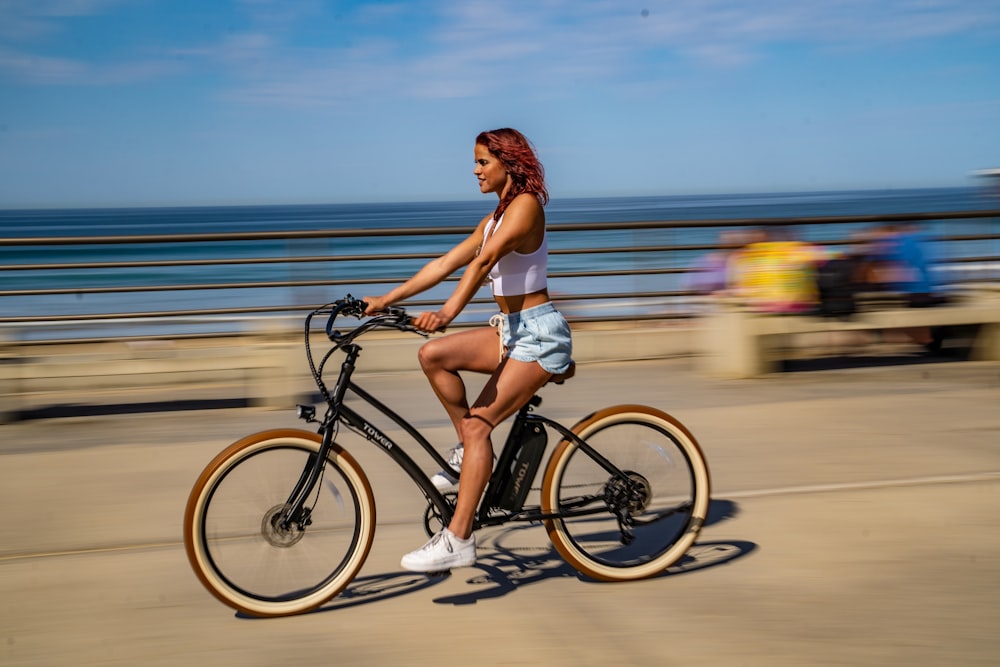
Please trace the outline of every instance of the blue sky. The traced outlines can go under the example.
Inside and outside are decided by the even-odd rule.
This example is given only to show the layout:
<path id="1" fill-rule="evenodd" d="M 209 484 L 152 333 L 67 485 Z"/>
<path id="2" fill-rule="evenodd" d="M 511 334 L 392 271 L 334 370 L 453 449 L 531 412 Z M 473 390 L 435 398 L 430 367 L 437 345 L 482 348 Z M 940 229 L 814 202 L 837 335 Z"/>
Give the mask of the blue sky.
<path id="1" fill-rule="evenodd" d="M 532 138 L 545 164 L 552 196 L 688 194 L 970 185 L 974 169 L 1000 167 L 1000 3 L 996 0 L 501 0 L 422 0 L 387 2 L 292 0 L 0 0 L 0 208 L 28 207 L 353 202 L 473 199 L 479 195 L 471 173 L 474 136 L 483 129 L 514 125 Z"/>

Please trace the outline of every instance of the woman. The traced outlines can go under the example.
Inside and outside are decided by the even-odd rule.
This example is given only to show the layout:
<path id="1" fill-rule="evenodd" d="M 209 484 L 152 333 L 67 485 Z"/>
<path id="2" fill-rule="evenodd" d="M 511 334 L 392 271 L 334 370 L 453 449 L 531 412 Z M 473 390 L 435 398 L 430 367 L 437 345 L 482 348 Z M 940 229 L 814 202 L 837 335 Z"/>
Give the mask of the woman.
<path id="1" fill-rule="evenodd" d="M 428 263 L 410 279 L 381 297 L 366 297 L 369 315 L 433 287 L 462 267 L 466 267 L 457 286 L 439 311 L 420 313 L 413 322 L 418 329 L 429 332 L 444 330 L 460 313 L 488 277 L 501 314 L 499 330 L 488 326 L 453 334 L 426 343 L 419 351 L 419 363 L 456 429 L 460 443 L 449 463 L 461 470 L 456 509 L 450 524 L 421 548 L 404 556 L 401 565 L 411 571 L 430 572 L 474 564 L 477 555 L 472 528 L 474 515 L 490 475 L 494 458 L 490 435 L 494 428 L 515 412 L 554 375 L 568 373 L 572 367 L 570 328 L 550 302 L 546 284 L 547 247 L 543 206 L 549 201 L 542 167 L 529 141 L 517 130 L 507 128 L 481 133 L 475 141 L 475 172 L 481 192 L 498 195 L 498 207 L 481 221 L 474 232 L 444 255 Z M 476 401 L 470 407 L 460 370 L 492 374 Z M 446 491 L 456 480 L 443 471 L 434 476 L 435 486 Z"/>

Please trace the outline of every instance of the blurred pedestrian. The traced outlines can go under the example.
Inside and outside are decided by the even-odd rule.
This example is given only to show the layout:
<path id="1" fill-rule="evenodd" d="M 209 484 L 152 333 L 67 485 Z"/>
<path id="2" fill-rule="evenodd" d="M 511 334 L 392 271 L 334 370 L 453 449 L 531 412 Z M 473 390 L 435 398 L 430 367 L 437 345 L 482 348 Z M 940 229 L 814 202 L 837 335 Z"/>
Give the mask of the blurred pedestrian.
<path id="1" fill-rule="evenodd" d="M 920 308 L 940 305 L 947 302 L 947 297 L 942 293 L 933 273 L 930 241 L 924 233 L 914 222 L 885 225 L 873 252 L 877 279 L 882 288 L 899 294 L 907 306 Z M 931 353 L 939 353 L 947 331 L 940 327 L 917 327 L 903 330 L 913 341 L 923 346 Z"/>
<path id="2" fill-rule="evenodd" d="M 711 295 L 725 291 L 729 286 L 729 263 L 734 254 L 745 245 L 747 236 L 746 232 L 735 230 L 727 230 L 720 233 L 718 239 L 719 247 L 696 260 L 692 272 L 688 274 L 687 286 L 690 290 L 703 295 Z"/>
<path id="3" fill-rule="evenodd" d="M 750 308 L 758 312 L 775 313 L 807 313 L 816 312 L 819 303 L 815 277 L 815 266 L 826 256 L 816 245 L 795 239 L 788 229 L 774 226 L 757 232 L 753 241 L 733 256 L 730 274 L 733 284 L 733 292 L 745 301 Z"/>

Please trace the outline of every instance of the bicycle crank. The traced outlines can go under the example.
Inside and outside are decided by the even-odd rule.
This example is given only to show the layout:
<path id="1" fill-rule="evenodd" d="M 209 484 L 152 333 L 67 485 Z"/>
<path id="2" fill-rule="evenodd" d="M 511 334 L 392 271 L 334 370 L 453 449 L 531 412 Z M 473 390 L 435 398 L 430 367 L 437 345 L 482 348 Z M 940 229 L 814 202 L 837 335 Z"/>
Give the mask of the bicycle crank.
<path id="1" fill-rule="evenodd" d="M 432 502 L 428 502 L 428 505 L 424 512 L 423 523 L 426 535 L 431 538 L 447 526 L 441 513 Z M 445 494 L 446 499 L 450 496 L 454 496 L 457 494 Z"/>

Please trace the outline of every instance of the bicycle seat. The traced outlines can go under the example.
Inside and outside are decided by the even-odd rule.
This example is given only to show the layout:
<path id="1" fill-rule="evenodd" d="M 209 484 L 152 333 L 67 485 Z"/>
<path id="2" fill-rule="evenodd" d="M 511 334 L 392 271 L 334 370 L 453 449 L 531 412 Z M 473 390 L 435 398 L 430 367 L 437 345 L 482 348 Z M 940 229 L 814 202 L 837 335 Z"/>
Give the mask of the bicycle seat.
<path id="1" fill-rule="evenodd" d="M 553 374 L 547 383 L 562 384 L 575 375 L 575 361 L 572 361 L 565 372 L 557 374 Z"/>

